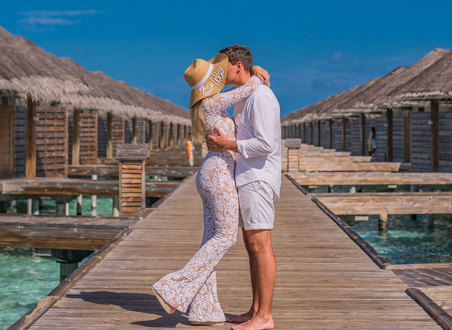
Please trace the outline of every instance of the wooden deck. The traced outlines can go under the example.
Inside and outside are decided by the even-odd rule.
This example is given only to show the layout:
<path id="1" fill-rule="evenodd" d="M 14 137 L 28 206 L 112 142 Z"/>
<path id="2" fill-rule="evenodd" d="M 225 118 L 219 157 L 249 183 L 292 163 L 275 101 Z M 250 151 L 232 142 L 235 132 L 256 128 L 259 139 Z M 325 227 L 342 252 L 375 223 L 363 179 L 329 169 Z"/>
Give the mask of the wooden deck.
<path id="1" fill-rule="evenodd" d="M 452 173 L 436 173 L 432 172 L 426 173 L 399 172 L 395 173 L 391 172 L 324 172 L 312 173 L 290 172 L 289 175 L 302 185 L 327 185 L 331 186 L 336 185 L 452 185 Z"/>
<path id="2" fill-rule="evenodd" d="M 274 297 L 274 315 L 277 329 L 332 329 L 337 328 L 372 329 L 428 329 L 439 328 L 423 309 L 405 293 L 407 286 L 390 270 L 381 269 L 324 213 L 306 196 L 299 191 L 287 178 L 283 177 L 281 199 L 276 202 L 276 225 L 272 235 L 278 268 L 277 280 Z M 195 188 L 194 177 L 190 177 L 146 218 L 137 222 L 133 230 L 114 246 L 99 263 L 80 279 L 67 283 L 68 292 L 32 325 L 32 329 L 131 328 L 168 328 L 189 326 L 186 316 L 177 312 L 170 317 L 164 313 L 149 289 L 151 284 L 162 276 L 183 266 L 196 251 L 202 238 L 202 205 Z M 230 315 L 244 312 L 249 307 L 251 292 L 246 251 L 240 237 L 237 244 L 225 257 L 217 268 L 219 298 L 225 312 Z M 27 318 L 31 320 L 36 316 L 38 310 L 45 310 L 46 302 L 56 298 L 52 295 L 45 298 Z"/>
<path id="3" fill-rule="evenodd" d="M 110 196 L 118 195 L 119 191 L 119 182 L 116 180 L 98 180 L 80 179 L 58 178 L 38 178 L 32 179 L 16 178 L 14 179 L 0 180 L 0 194 L 29 195 L 87 195 Z M 146 182 L 146 196 L 151 197 L 161 197 L 176 187 L 181 182 L 177 181 L 155 182 Z"/>
<path id="4" fill-rule="evenodd" d="M 452 192 L 388 192 L 384 193 L 311 193 L 310 196 L 318 199 L 337 215 L 371 215 L 392 214 L 447 214 L 452 213 Z"/>
<path id="5" fill-rule="evenodd" d="M 0 246 L 5 246 L 35 248 L 69 249 L 84 250 L 92 250 L 99 249 L 113 239 L 120 231 L 126 227 L 134 224 L 138 220 L 132 218 L 65 216 L 60 216 L 46 215 L 34 216 L 23 214 L 0 214 Z"/>
<path id="6" fill-rule="evenodd" d="M 414 296 L 419 299 L 425 300 L 429 299 L 443 310 L 431 311 L 432 315 L 439 318 L 438 322 L 443 325 L 444 329 L 452 328 L 452 263 L 441 263 L 439 264 L 419 264 L 397 265 L 391 265 L 388 267 L 408 285 L 414 289 Z M 433 305 L 427 301 L 427 306 Z M 426 297 L 422 297 L 423 293 Z"/>

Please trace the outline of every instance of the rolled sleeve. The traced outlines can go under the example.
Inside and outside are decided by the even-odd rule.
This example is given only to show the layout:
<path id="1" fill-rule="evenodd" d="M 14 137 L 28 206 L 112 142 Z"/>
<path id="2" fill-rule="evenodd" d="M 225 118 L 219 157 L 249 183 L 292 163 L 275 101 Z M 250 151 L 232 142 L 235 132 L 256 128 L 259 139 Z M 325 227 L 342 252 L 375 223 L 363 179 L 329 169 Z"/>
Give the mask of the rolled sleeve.
<path id="1" fill-rule="evenodd" d="M 253 129 L 253 138 L 242 140 L 237 140 L 237 149 L 244 158 L 251 158 L 265 156 L 269 154 L 274 150 L 275 138 L 275 115 L 272 101 L 267 95 L 260 95 L 254 100 L 255 104 L 253 106 L 254 111 L 251 114 L 250 118 Z"/>

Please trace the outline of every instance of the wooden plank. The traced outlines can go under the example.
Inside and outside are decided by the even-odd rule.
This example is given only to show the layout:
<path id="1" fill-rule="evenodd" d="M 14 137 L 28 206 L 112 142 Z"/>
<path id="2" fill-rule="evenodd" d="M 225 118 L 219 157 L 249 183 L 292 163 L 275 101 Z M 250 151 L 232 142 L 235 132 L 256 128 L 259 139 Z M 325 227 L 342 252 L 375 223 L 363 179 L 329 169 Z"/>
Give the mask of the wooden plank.
<path id="1" fill-rule="evenodd" d="M 72 196 L 81 195 L 114 196 L 119 194 L 119 182 L 114 180 L 99 180 L 71 179 L 61 178 L 57 179 L 51 178 L 39 178 L 31 180 L 21 179 L 0 180 L 0 192 L 4 194 L 27 195 L 67 195 Z M 169 181 L 165 182 L 146 182 L 146 196 L 151 197 L 160 197 L 169 192 L 180 183 L 176 181 Z"/>
<path id="2" fill-rule="evenodd" d="M 404 185 L 452 185 L 452 173 L 416 173 L 400 172 L 396 173 L 390 172 L 327 172 L 309 173 L 293 172 L 289 175 L 294 178 L 299 184 L 304 185 L 391 185 L 395 184 Z"/>
<path id="3" fill-rule="evenodd" d="M 123 229 L 135 223 L 137 219 L 123 219 L 103 217 L 80 217 L 66 216 L 68 217 L 46 215 L 42 216 L 34 216 L 18 214 L 0 214 L 0 246 L 7 246 L 31 248 L 77 249 L 82 250 L 88 250 L 99 249 L 111 240 Z"/>
<path id="4" fill-rule="evenodd" d="M 435 193 L 362 193 L 323 194 L 310 194 L 310 196 L 317 198 L 336 214 L 353 215 L 410 214 L 445 214 L 452 213 L 452 192 L 439 192 Z"/>

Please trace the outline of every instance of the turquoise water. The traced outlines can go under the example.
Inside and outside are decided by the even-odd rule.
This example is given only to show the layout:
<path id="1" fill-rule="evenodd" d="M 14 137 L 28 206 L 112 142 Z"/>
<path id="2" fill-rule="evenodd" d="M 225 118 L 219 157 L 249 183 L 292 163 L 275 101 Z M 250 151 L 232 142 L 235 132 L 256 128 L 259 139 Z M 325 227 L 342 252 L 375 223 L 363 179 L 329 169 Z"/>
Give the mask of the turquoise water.
<path id="1" fill-rule="evenodd" d="M 104 196 L 97 196 L 97 207 L 95 211 L 91 207 L 91 196 L 83 196 L 82 207 L 82 215 L 85 216 L 97 215 L 100 216 L 113 216 L 112 204 L 113 205 L 112 197 Z M 43 199 L 43 208 L 40 209 L 40 214 L 56 214 L 56 202 L 50 199 Z M 18 213 L 27 213 L 27 200 L 17 200 L 16 205 Z M 76 201 L 74 198 L 69 204 L 69 215 L 76 215 Z"/>
<path id="2" fill-rule="evenodd" d="M 396 264 L 419 263 L 431 263 L 452 262 L 452 214 L 444 215 L 416 215 L 414 220 L 411 215 L 388 215 L 388 229 L 386 233 L 380 233 L 378 230 L 378 216 L 368 216 L 368 221 L 355 221 L 355 216 L 338 215 L 345 221 L 368 243 L 380 254 L 384 256 L 390 263 Z M 399 185 L 394 188 L 390 188 L 386 185 L 362 185 L 356 187 L 356 193 L 363 192 L 410 192 L 411 185 Z M 452 185 L 418 185 L 419 191 L 452 191 Z M 322 185 L 316 186 L 303 186 L 312 193 L 324 193 L 328 192 L 328 186 Z M 338 193 L 350 192 L 351 186 L 341 185 L 333 186 L 333 192 Z M 434 227 L 429 227 L 429 217 L 433 217 Z"/>
<path id="3" fill-rule="evenodd" d="M 16 321 L 26 313 L 39 301 L 51 292 L 59 283 L 59 263 L 49 258 L 33 256 L 33 249 L 5 247 L 0 249 L 0 330 L 5 329 Z M 79 263 L 79 266 L 88 260 L 91 255 L 89 255 Z"/>
<path id="4" fill-rule="evenodd" d="M 51 260 L 39 257 L 33 257 L 31 249 L 9 248 L 0 248 L 0 329 L 5 329 L 13 323 L 34 306 L 40 300 L 55 288 L 59 283 L 59 264 Z"/>
<path id="5" fill-rule="evenodd" d="M 390 263 L 395 264 L 418 263 L 433 263 L 452 262 L 452 215 L 430 215 L 434 223 L 433 227 L 429 226 L 428 215 L 417 215 L 417 219 L 412 219 L 410 215 L 388 215 L 387 232 L 383 233 L 378 231 L 378 216 L 369 216 L 369 221 L 355 222 L 353 216 L 341 216 L 356 232 L 380 254 L 384 256 Z"/>
<path id="6" fill-rule="evenodd" d="M 0 248 L 0 329 L 5 329 L 20 318 L 24 314 L 30 310 L 37 302 L 43 298 L 59 284 L 59 265 L 56 261 L 46 258 L 33 256 L 32 249 L 12 248 Z M 97 196 L 97 215 L 104 216 L 112 216 L 112 197 Z M 41 214 L 55 214 L 56 203 L 52 200 L 48 199 L 44 199 L 43 207 L 40 211 Z M 83 196 L 82 215 L 93 215 L 90 196 Z M 20 200 L 16 204 L 18 213 L 26 213 L 27 209 L 27 200 Z M 70 203 L 70 215 L 76 215 L 76 203 L 75 200 Z M 87 258 L 80 263 L 81 265 Z"/>

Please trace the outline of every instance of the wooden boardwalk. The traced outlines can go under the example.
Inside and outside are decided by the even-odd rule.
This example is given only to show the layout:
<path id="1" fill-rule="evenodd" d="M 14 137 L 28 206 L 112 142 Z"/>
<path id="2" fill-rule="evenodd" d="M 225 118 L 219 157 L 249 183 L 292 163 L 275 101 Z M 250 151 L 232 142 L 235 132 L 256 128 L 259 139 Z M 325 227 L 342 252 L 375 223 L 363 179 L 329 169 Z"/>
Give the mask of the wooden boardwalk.
<path id="1" fill-rule="evenodd" d="M 438 328 L 437 324 L 404 292 L 407 287 L 392 271 L 378 268 L 369 258 L 339 227 L 287 179 L 283 177 L 281 199 L 276 202 L 276 224 L 273 235 L 278 271 L 274 297 L 274 315 L 277 329 L 323 329 L 344 328 L 367 329 L 376 328 L 383 329 L 423 329 Z M 162 276 L 183 266 L 197 249 L 202 237 L 202 205 L 195 188 L 194 177 L 190 177 L 146 218 L 137 222 L 133 230 L 117 245 L 40 318 L 33 324 L 32 329 L 86 329 L 113 328 L 117 329 L 136 328 L 168 328 L 190 326 L 185 316 L 177 312 L 171 316 L 164 314 L 150 290 L 150 284 Z M 225 312 L 230 315 L 244 312 L 250 305 L 251 290 L 249 281 L 247 256 L 240 236 L 237 244 L 224 258 L 218 268 L 219 297 Z"/>

